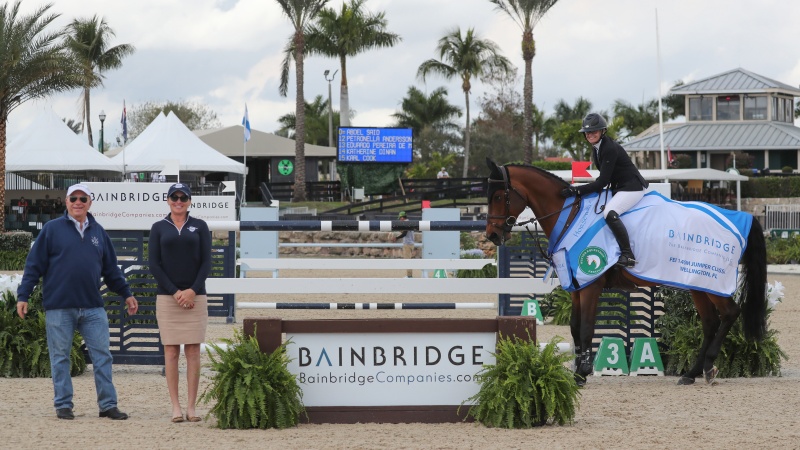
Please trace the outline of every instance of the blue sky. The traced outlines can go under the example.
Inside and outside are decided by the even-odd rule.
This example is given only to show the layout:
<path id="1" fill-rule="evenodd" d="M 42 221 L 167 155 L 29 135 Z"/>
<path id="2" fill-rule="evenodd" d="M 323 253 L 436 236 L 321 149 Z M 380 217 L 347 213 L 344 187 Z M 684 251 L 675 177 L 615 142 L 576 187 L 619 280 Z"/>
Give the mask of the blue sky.
<path id="1" fill-rule="evenodd" d="M 659 87 L 656 52 L 655 10 L 659 18 L 662 87 L 664 94 L 675 80 L 692 81 L 740 67 L 794 86 L 800 85 L 800 56 L 796 18 L 800 16 L 800 2 L 792 0 L 661 0 L 560 0 L 534 29 L 538 52 L 533 62 L 534 102 L 548 113 L 560 98 L 571 103 L 580 96 L 588 98 L 597 109 L 609 109 L 616 98 L 635 104 L 657 96 Z M 270 132 L 278 128 L 277 118 L 294 110 L 294 74 L 293 70 L 288 98 L 278 96 L 281 50 L 293 30 L 274 0 L 58 0 L 50 11 L 62 14 L 57 23 L 61 27 L 76 17 L 102 15 L 117 34 L 114 43 L 131 43 L 137 47 L 136 54 L 126 59 L 122 69 L 106 73 L 105 86 L 92 91 L 93 128 L 98 136 L 100 109 L 108 115 L 105 125 L 106 141 L 112 141 L 121 131 L 119 120 L 124 98 L 128 107 L 148 101 L 186 100 L 203 102 L 217 113 L 223 125 L 239 124 L 247 101 L 252 128 Z M 448 87 L 451 103 L 464 108 L 464 97 L 458 82 L 429 77 L 426 85 L 415 77 L 420 62 L 433 57 L 438 39 L 455 27 L 474 28 L 481 38 L 494 40 L 522 73 L 519 28 L 487 0 L 368 0 L 367 6 L 371 11 L 385 11 L 389 29 L 404 38 L 395 48 L 366 52 L 347 61 L 351 108 L 357 112 L 352 124 L 366 126 L 388 126 L 410 84 L 429 91 L 441 86 Z M 62 117 L 80 119 L 80 94 L 78 90 L 47 99 L 28 103 L 13 111 L 9 120 L 9 141 L 47 107 Z M 312 56 L 305 63 L 305 97 L 328 94 L 323 71 L 338 69 L 338 61 Z M 474 112 L 485 85 L 473 83 L 471 107 Z M 24 0 L 23 10 L 29 12 L 45 3 L 38 0 Z M 339 109 L 338 73 L 333 85 L 333 106 Z M 338 9 L 343 0 L 332 0 L 329 5 Z"/>

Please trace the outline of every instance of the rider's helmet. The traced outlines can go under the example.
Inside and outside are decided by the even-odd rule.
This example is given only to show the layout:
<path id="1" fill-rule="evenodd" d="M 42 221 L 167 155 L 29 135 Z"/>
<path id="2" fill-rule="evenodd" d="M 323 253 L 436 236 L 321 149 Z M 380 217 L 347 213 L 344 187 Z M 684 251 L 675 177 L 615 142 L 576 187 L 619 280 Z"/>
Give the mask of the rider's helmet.
<path id="1" fill-rule="evenodd" d="M 588 113 L 584 118 L 582 122 L 582 127 L 578 132 L 583 133 L 600 130 L 607 130 L 607 123 L 605 119 L 600 115 L 596 113 Z"/>

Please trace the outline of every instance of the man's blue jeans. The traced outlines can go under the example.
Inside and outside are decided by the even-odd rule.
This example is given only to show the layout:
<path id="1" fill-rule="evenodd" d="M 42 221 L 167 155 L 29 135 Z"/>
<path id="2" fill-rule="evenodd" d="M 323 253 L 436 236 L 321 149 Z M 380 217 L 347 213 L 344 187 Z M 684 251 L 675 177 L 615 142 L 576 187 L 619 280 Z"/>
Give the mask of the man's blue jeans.
<path id="1" fill-rule="evenodd" d="M 70 372 L 70 353 L 76 328 L 85 341 L 93 367 L 99 410 L 104 411 L 117 406 L 117 396 L 112 380 L 112 356 L 110 350 L 108 319 L 105 308 L 85 308 L 55 309 L 46 311 L 46 328 L 54 391 L 54 405 L 56 409 L 73 408 L 73 387 Z"/>

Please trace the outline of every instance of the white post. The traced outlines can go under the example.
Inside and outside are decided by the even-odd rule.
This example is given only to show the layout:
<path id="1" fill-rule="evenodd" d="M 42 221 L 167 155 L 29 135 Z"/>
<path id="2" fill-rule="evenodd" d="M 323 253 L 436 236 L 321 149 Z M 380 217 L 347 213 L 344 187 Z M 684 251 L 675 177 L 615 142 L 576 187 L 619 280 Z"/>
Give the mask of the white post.
<path id="1" fill-rule="evenodd" d="M 658 88 L 658 103 L 660 148 L 661 170 L 667 170 L 665 153 L 664 149 L 663 128 L 662 94 L 661 87 L 661 65 L 660 46 L 658 22 L 657 7 L 655 11 L 656 25 L 656 34 L 657 56 L 657 66 Z"/>

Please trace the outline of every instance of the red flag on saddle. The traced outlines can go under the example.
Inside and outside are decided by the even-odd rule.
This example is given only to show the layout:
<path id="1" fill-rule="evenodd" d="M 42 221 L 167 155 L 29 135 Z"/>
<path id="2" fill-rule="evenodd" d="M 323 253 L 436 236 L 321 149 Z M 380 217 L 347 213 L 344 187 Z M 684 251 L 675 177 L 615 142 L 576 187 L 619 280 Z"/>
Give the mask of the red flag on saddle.
<path id="1" fill-rule="evenodd" d="M 576 177 L 580 177 L 591 178 L 591 174 L 586 170 L 590 167 L 591 163 L 590 161 L 572 161 L 572 183 L 574 183 Z"/>

